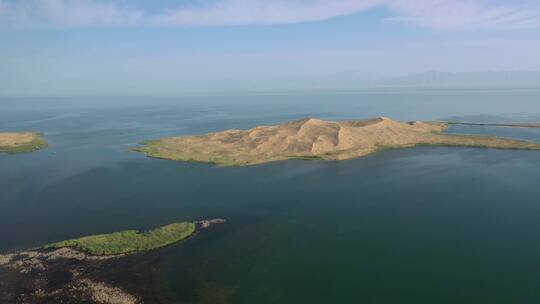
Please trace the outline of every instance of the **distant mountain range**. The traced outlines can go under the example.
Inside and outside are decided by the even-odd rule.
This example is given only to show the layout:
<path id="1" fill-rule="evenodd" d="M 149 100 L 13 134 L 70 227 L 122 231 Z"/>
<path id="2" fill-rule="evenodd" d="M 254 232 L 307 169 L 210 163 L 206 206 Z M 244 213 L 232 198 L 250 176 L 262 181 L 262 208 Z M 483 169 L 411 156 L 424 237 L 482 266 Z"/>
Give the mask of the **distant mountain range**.
<path id="1" fill-rule="evenodd" d="M 458 73 L 437 71 L 429 71 L 423 73 L 407 75 L 408 76 L 393 77 L 381 79 L 374 82 L 375 85 L 396 86 L 424 86 L 428 87 L 437 86 L 540 86 L 540 71 L 516 71 L 494 72 L 489 71 L 467 72 Z"/>
<path id="2" fill-rule="evenodd" d="M 470 87 L 535 87 L 540 88 L 540 71 L 493 71 L 457 72 L 431 71 L 401 76 L 386 76 L 365 74 L 349 71 L 348 72 L 336 73 L 325 75 L 283 75 L 279 77 L 264 79 L 264 81 L 256 78 L 244 81 L 243 85 L 251 88 L 254 90 L 287 90 L 334 89 L 391 88 L 405 88 L 409 87 L 413 88 L 434 88 L 457 87 L 463 88 Z M 231 83 L 227 87 L 241 87 L 235 83 Z"/>

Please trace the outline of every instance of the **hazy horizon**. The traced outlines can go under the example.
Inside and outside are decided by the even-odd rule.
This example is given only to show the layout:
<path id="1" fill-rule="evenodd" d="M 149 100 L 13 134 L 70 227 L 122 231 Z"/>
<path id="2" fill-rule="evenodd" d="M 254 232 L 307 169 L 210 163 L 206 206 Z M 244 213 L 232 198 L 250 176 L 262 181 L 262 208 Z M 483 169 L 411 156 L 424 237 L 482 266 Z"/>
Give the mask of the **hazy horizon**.
<path id="1" fill-rule="evenodd" d="M 495 0 L 449 1 L 424 0 L 414 1 L 386 0 L 301 0 L 268 2 L 259 0 L 150 1 L 90 0 L 0 0 L 0 96 L 125 95 L 171 95 L 189 92 L 246 91 L 348 88 L 384 85 L 444 85 L 479 84 L 512 85 L 538 85 L 540 76 L 521 76 L 513 71 L 531 71 L 523 74 L 540 74 L 540 4 L 526 0 L 509 3 Z M 452 73 L 477 73 L 473 76 L 430 80 L 428 71 L 440 71 Z M 512 73 L 513 77 L 478 77 L 486 71 L 493 73 Z M 397 78 L 411 76 L 407 81 Z"/>

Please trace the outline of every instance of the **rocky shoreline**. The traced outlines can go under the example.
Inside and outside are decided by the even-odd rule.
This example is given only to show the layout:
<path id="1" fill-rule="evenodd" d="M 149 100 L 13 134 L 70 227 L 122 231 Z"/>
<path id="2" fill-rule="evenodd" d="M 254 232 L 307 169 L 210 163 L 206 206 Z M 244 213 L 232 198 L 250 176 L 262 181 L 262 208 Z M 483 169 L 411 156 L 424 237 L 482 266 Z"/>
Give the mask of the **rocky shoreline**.
<path id="1" fill-rule="evenodd" d="M 35 248 L 0 255 L 0 303 L 32 304 L 65 303 L 128 304 L 136 304 L 149 303 L 147 295 L 152 294 L 152 303 L 172 303 L 170 297 L 162 290 L 155 276 L 155 269 L 152 265 L 152 261 L 157 255 L 157 251 L 106 256 L 95 256 L 70 248 L 49 249 Z M 196 233 L 215 224 L 225 223 L 222 219 L 196 221 Z"/>

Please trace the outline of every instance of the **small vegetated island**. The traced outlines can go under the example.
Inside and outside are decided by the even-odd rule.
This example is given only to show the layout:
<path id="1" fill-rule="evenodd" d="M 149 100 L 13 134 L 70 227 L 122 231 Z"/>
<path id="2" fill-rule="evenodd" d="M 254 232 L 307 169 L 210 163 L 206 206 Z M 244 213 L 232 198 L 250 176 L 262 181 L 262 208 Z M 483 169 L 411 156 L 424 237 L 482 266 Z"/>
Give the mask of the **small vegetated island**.
<path id="1" fill-rule="evenodd" d="M 307 159 L 342 160 L 364 156 L 380 150 L 421 146 L 448 146 L 540 150 L 540 143 L 487 136 L 442 134 L 449 124 L 440 122 L 400 122 L 387 118 L 381 117 L 367 120 L 327 121 L 310 118 L 288 122 L 280 125 L 262 126 L 247 130 L 229 130 L 197 136 L 171 137 L 143 142 L 141 147 L 134 149 L 151 157 L 175 160 L 205 162 L 226 166 L 250 165 L 288 159 Z"/>
<path id="2" fill-rule="evenodd" d="M 0 152 L 9 153 L 9 154 L 30 152 L 42 149 L 47 147 L 47 142 L 45 141 L 40 133 L 30 132 L 0 132 Z"/>
<path id="3" fill-rule="evenodd" d="M 191 235 L 195 230 L 195 223 L 186 222 L 176 223 L 161 227 L 150 231 L 142 232 L 135 230 L 130 230 L 106 234 L 90 236 L 50 244 L 45 246 L 46 249 L 72 248 L 93 255 L 117 255 L 151 250 L 166 246 L 180 241 Z"/>
<path id="4" fill-rule="evenodd" d="M 151 263 L 152 257 L 136 255 L 136 253 L 152 251 L 184 240 L 199 230 L 207 228 L 211 225 L 226 222 L 222 219 L 213 219 L 194 222 L 180 222 L 146 231 L 131 230 L 83 237 L 49 244 L 42 247 L 4 254 L 0 254 L 0 303 L 70 303 L 131 304 L 144 303 L 148 293 L 155 299 L 159 299 L 161 284 L 158 279 L 153 278 L 155 270 Z"/>

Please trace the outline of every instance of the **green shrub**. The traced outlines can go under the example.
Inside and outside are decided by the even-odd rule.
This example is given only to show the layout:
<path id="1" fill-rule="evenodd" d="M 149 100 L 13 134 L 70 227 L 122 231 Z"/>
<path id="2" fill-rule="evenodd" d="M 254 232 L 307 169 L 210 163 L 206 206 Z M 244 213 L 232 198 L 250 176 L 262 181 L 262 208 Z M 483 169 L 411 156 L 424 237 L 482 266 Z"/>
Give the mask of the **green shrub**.
<path id="1" fill-rule="evenodd" d="M 69 247 L 94 255 L 113 255 L 151 250 L 166 246 L 182 240 L 194 233 L 195 229 L 195 224 L 190 222 L 182 222 L 168 225 L 152 230 L 144 232 L 133 230 L 122 231 L 109 234 L 104 234 L 84 237 L 76 239 L 68 240 L 46 245 L 45 248 L 60 248 Z"/>

